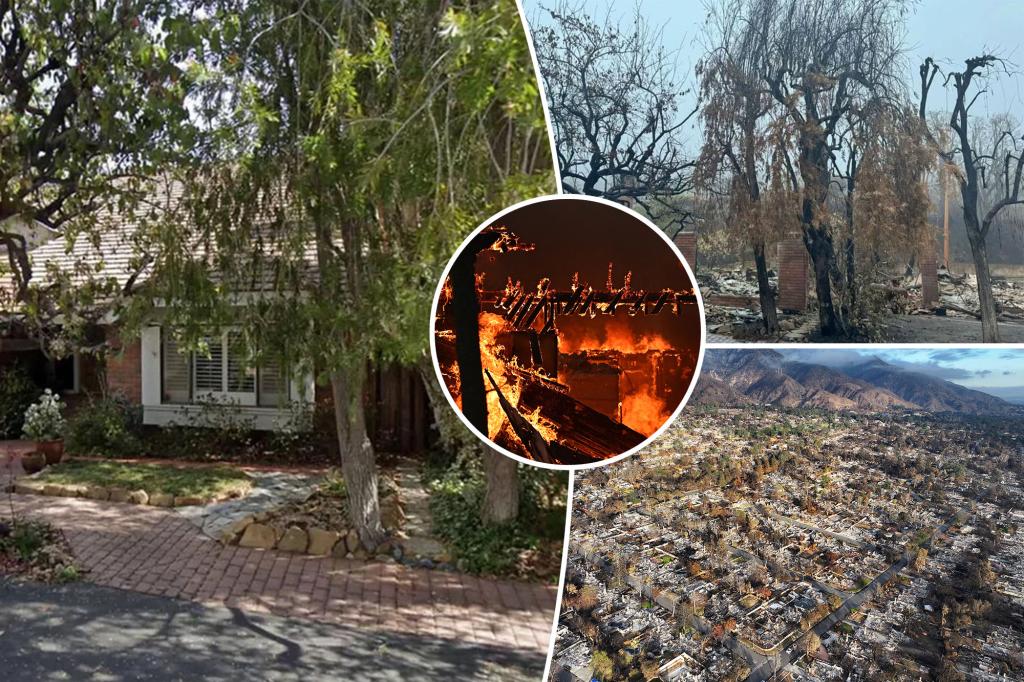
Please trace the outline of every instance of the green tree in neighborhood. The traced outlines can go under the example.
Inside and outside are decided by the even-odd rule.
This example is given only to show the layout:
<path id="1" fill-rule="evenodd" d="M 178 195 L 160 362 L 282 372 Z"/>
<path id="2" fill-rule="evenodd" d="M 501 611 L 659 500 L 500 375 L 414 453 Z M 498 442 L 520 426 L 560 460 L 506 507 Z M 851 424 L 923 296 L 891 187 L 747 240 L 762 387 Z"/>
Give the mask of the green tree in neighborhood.
<path id="1" fill-rule="evenodd" d="M 78 268 L 76 288 L 66 287 L 69 273 L 52 273 L 46 286 L 38 285 L 43 273 L 36 272 L 28 254 L 32 232 L 97 241 L 103 228 L 102 215 L 109 210 L 130 211 L 145 197 L 145 180 L 191 145 L 194 138 L 184 103 L 192 86 L 190 62 L 205 22 L 185 14 L 186 9 L 168 0 L 128 0 L 100 3 L 83 0 L 51 0 L 28 2 L 5 0 L 0 1 L 0 273 L 8 286 L 0 287 L 0 308 L 22 310 L 29 326 L 41 335 L 55 316 L 63 312 L 65 332 L 72 332 L 85 304 L 119 298 L 119 293 L 96 262 Z M 139 272 L 149 263 L 149 254 L 142 249 L 131 265 Z M 131 289 L 134 277 L 122 288 Z"/>
<path id="2" fill-rule="evenodd" d="M 296 8 L 274 0 L 242 2 L 213 2 L 216 31 L 210 34 L 203 87 L 195 99 L 209 142 L 194 153 L 197 169 L 185 182 L 189 220 L 159 226 L 160 254 L 154 265 L 159 296 L 175 303 L 166 320 L 185 346 L 200 347 L 211 322 L 237 325 L 241 340 L 257 362 L 272 357 L 330 384 L 352 522 L 369 548 L 382 542 L 375 454 L 368 437 L 363 397 L 368 362 L 424 363 L 431 297 L 443 262 L 481 217 L 508 201 L 549 191 L 553 181 L 545 166 L 549 159 L 541 108 L 521 26 L 513 4 L 493 2 L 458 10 L 445 3 L 381 2 L 371 8 L 333 2 L 307 2 Z M 519 485 L 503 458 L 489 452 L 491 468 L 504 467 L 508 485 Z M 240 306 L 237 293 L 257 289 L 262 294 Z"/>

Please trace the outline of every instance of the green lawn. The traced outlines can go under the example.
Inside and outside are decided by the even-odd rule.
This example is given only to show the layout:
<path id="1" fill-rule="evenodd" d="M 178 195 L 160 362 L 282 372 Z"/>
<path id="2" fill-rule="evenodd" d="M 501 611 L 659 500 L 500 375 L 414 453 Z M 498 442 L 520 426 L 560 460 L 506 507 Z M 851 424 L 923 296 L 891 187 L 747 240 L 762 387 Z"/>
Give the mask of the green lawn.
<path id="1" fill-rule="evenodd" d="M 49 467 L 35 479 L 40 482 L 67 485 L 92 485 L 123 488 L 130 490 L 144 490 L 149 493 L 164 493 L 176 496 L 194 496 L 204 498 L 215 498 L 244 495 L 252 486 L 252 480 L 245 473 L 226 467 L 180 468 L 162 465 L 74 460 Z"/>

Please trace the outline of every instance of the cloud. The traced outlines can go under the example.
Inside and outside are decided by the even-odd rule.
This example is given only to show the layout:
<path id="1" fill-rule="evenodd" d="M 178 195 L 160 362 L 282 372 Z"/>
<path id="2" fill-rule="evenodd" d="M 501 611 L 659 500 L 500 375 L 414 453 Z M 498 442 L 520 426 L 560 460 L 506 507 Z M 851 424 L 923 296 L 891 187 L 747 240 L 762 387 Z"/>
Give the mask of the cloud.
<path id="1" fill-rule="evenodd" d="M 865 353 L 855 350 L 825 349 L 800 349 L 796 350 L 781 350 L 787 359 L 807 363 L 824 365 L 834 367 L 839 367 L 863 362 L 868 357 Z"/>
<path id="2" fill-rule="evenodd" d="M 925 374 L 933 377 L 947 380 L 964 379 L 968 379 L 978 376 L 978 372 L 955 367 L 945 366 L 934 361 L 911 361 L 894 358 L 890 356 L 885 359 L 891 364 L 901 368 Z"/>
<path id="3" fill-rule="evenodd" d="M 948 362 L 954 362 L 967 359 L 971 359 L 976 356 L 976 351 L 972 349 L 944 349 L 937 351 L 933 351 L 929 353 L 929 359 L 933 362 L 937 363 Z"/>

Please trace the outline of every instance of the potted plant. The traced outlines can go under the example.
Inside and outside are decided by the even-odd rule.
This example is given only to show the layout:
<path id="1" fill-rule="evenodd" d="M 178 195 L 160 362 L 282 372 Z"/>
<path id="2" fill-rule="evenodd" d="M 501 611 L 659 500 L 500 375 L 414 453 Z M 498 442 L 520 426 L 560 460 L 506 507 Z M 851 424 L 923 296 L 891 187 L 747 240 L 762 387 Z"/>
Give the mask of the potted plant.
<path id="1" fill-rule="evenodd" d="M 53 393 L 50 389 L 46 389 L 37 402 L 29 406 L 25 413 L 23 433 L 26 438 L 36 442 L 38 451 L 44 454 L 47 464 L 56 464 L 62 459 L 64 449 L 63 436 L 65 425 L 65 420 L 62 414 L 65 405 L 60 401 L 59 395 Z"/>
<path id="2" fill-rule="evenodd" d="M 47 462 L 45 454 L 40 451 L 36 451 L 26 454 L 21 457 L 21 464 L 22 468 L 26 474 L 33 474 L 38 472 L 45 468 Z"/>

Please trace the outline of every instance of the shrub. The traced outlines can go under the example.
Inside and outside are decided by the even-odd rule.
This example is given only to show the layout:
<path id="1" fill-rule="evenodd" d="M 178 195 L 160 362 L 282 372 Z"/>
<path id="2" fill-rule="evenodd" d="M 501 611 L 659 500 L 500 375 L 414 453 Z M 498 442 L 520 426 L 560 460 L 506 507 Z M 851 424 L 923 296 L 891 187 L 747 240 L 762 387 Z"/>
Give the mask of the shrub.
<path id="1" fill-rule="evenodd" d="M 18 520 L 9 524 L 0 522 L 0 526 L 7 530 L 0 535 L 0 562 L 5 563 L 5 569 L 12 569 L 15 573 L 36 581 L 63 583 L 75 580 L 79 577 L 79 572 L 60 531 L 46 522 L 34 520 Z"/>
<path id="2" fill-rule="evenodd" d="M 21 435 L 26 411 L 39 395 L 40 391 L 31 380 L 27 372 L 19 365 L 2 369 L 0 373 L 0 440 L 17 438 Z"/>
<path id="3" fill-rule="evenodd" d="M 450 546 L 462 569 L 476 574 L 514 576 L 521 554 L 526 550 L 538 548 L 544 541 L 561 540 L 564 533 L 565 509 L 564 505 L 567 477 L 564 472 L 554 472 L 526 466 L 520 467 L 520 516 L 510 524 L 498 525 L 485 523 L 481 517 L 481 510 L 486 488 L 485 478 L 478 458 L 466 458 L 442 472 L 428 472 L 431 508 L 435 531 Z M 563 506 L 550 506 L 555 499 Z M 560 488 L 564 491 L 560 495 L 553 490 Z M 533 476 L 533 469 L 540 473 Z"/>
<path id="4" fill-rule="evenodd" d="M 66 424 L 63 415 L 64 404 L 60 400 L 59 395 L 53 393 L 50 389 L 46 389 L 38 401 L 30 405 L 27 409 L 24 416 L 23 435 L 31 440 L 40 441 L 54 441 L 62 438 Z"/>
<path id="5" fill-rule="evenodd" d="M 131 405 L 122 398 L 107 397 L 99 400 L 91 400 L 88 404 L 81 407 L 69 421 L 66 431 L 66 449 L 71 453 L 85 455 L 116 456 L 138 455 L 143 447 L 139 438 L 141 421 L 138 408 Z"/>
<path id="6" fill-rule="evenodd" d="M 431 507 L 435 528 L 439 536 L 451 546 L 460 562 L 460 567 L 472 573 L 499 575 L 508 573 L 516 564 L 518 555 L 523 548 L 533 545 L 532 539 L 524 536 L 517 522 L 498 526 L 484 523 L 480 515 L 484 492 L 483 482 L 475 478 L 463 478 L 456 475 L 449 475 L 431 484 Z"/>

